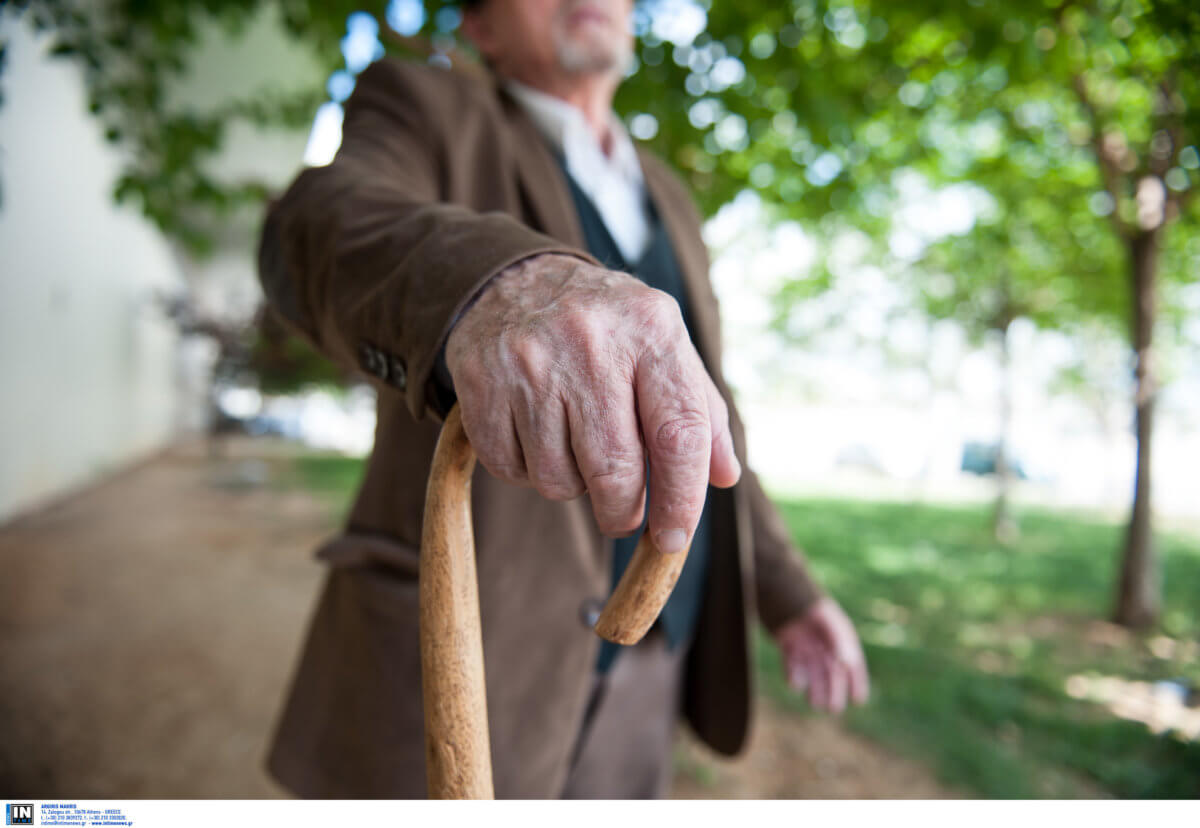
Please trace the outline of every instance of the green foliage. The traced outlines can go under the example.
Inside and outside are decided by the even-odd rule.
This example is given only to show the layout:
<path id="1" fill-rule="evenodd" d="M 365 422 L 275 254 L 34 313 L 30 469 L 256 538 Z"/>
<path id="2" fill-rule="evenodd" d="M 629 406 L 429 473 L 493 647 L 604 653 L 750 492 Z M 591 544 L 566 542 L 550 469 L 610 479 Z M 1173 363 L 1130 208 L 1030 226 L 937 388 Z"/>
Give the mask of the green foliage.
<path id="1" fill-rule="evenodd" d="M 87 92 L 89 112 L 98 119 L 103 136 L 122 150 L 126 161 L 114 191 L 115 200 L 136 202 L 148 220 L 198 254 L 211 249 L 215 225 L 241 207 L 259 208 L 268 195 L 267 185 L 256 179 L 225 181 L 213 175 L 206 166 L 219 152 L 229 131 L 241 123 L 258 127 L 301 126 L 309 123 L 324 91 L 317 89 L 286 95 L 266 89 L 249 98 L 239 98 L 235 89 L 218 106 L 202 111 L 172 107 L 171 86 L 185 76 L 205 25 L 217 23 L 227 35 L 235 35 L 266 3 L 256 0 L 210 0 L 188 3 L 165 3 L 128 0 L 98 4 L 77 0 L 17 0 L 5 10 L 26 17 L 36 31 L 52 33 L 50 55 L 75 62 L 81 68 Z M 336 55 L 337 37 L 344 28 L 345 11 L 335 27 L 330 16 L 312 14 L 306 8 L 290 4 L 283 6 L 283 22 L 292 35 L 314 40 Z M 338 4 L 328 4 L 331 16 Z"/>
<path id="2" fill-rule="evenodd" d="M 826 237 L 847 226 L 865 231 L 879 244 L 878 259 L 888 262 L 888 219 L 897 197 L 897 171 L 915 170 L 936 186 L 966 181 L 989 193 L 995 208 L 981 215 L 975 232 L 946 238 L 918 262 L 892 262 L 889 270 L 910 280 L 931 315 L 963 321 L 971 331 L 992 329 L 1015 316 L 1027 316 L 1043 327 L 1071 328 L 1092 318 L 1124 331 L 1131 305 L 1126 244 L 1147 226 L 1138 219 L 1137 190 L 1146 179 L 1163 183 L 1167 199 L 1164 219 L 1185 225 L 1167 236 L 1162 263 L 1165 308 L 1177 307 L 1170 283 L 1191 282 L 1200 264 L 1196 249 L 1183 247 L 1200 223 L 1193 196 L 1200 171 L 1197 119 L 1197 15 L 1190 3 L 1099 0 L 1090 3 L 998 2 L 884 4 L 868 2 L 796 0 L 788 4 L 753 1 L 710 5 L 707 32 L 684 48 L 643 40 L 639 76 L 622 90 L 624 106 L 654 114 L 661 124 L 656 143 L 688 176 L 708 214 L 744 187 L 755 190 L 779 217 L 802 221 Z M 826 276 L 780 293 L 782 312 L 831 280 Z M 725 87 L 720 65 L 744 69 L 742 80 Z"/>
<path id="3" fill-rule="evenodd" d="M 291 471 L 283 478 L 286 485 L 301 488 L 314 493 L 326 500 L 337 520 L 342 520 L 352 505 L 352 499 L 362 481 L 365 470 L 363 460 L 333 454 L 321 454 L 313 453 L 299 456 L 293 461 Z"/>
<path id="4" fill-rule="evenodd" d="M 1110 244 L 1097 244 L 1105 183 L 1096 154 L 1105 135 L 1128 148 L 1137 167 L 1114 186 L 1115 217 L 1126 222 L 1135 214 L 1133 182 L 1143 171 L 1169 177 L 1175 194 L 1194 189 L 1196 120 L 1197 40 L 1196 14 L 1189 3 L 1103 0 L 1086 3 L 1001 2 L 886 4 L 841 0 L 742 1 L 705 5 L 707 29 L 686 46 L 664 42 L 647 29 L 652 3 L 639 4 L 638 72 L 618 92 L 621 112 L 653 114 L 658 126 L 652 143 L 686 175 L 707 215 L 745 188 L 756 190 L 779 217 L 812 222 L 834 218 L 884 240 L 898 169 L 913 168 L 936 182 L 973 181 L 992 193 L 1001 207 L 993 218 L 1011 251 L 1035 237 L 1048 254 L 1033 265 L 1060 280 L 1079 278 L 1092 289 L 1068 292 L 1109 310 L 1116 302 L 1110 272 L 1121 265 Z M 79 0 L 24 0 L 11 6 L 28 13 L 35 26 L 55 32 L 54 52 L 83 66 L 92 108 L 110 139 L 129 149 L 129 164 L 117 188 L 118 198 L 136 198 L 156 225 L 200 248 L 206 244 L 203 213 L 223 214 L 265 196 L 261 182 L 218 182 L 203 169 L 234 122 L 299 125 L 309 119 L 324 92 L 316 89 L 287 98 L 234 99 L 206 113 L 164 111 L 165 89 L 185 71 L 203 24 L 216 21 L 232 34 L 265 7 L 277 8 L 286 31 L 325 54 L 331 71 L 341 63 L 337 48 L 348 14 L 365 4 L 215 0 L 183 4 L 125 0 L 96 8 Z M 412 55 L 455 50 L 442 10 L 457 4 L 430 0 L 420 37 L 383 36 L 388 50 Z M 387 34 L 381 3 L 367 7 Z M 1184 274 L 1186 265 L 1175 261 L 1164 270 Z"/>
<path id="5" fill-rule="evenodd" d="M 1031 510 L 1021 513 L 1022 537 L 1014 548 L 994 541 L 984 507 L 952 508 L 913 504 L 804 500 L 781 504 L 785 519 L 823 582 L 857 622 L 873 673 L 871 705 L 848 715 L 850 726 L 896 750 L 928 760 L 945 780 L 991 798 L 1045 796 L 1194 797 L 1200 794 L 1200 744 L 1152 734 L 1143 724 L 1118 719 L 1097 703 L 1071 697 L 1064 690 L 1072 675 L 1112 676 L 1129 681 L 1184 679 L 1200 689 L 1200 664 L 1181 647 L 1168 656 L 1155 655 L 1149 644 L 1159 634 L 1183 643 L 1200 641 L 1200 616 L 1193 597 L 1200 592 L 1200 542 L 1194 537 L 1164 534 L 1159 539 L 1167 573 L 1165 622 L 1161 631 L 1139 637 L 1094 620 L 1108 605 L 1119 527 L 1068 514 Z M 773 646 L 759 639 L 759 672 L 766 691 L 788 707 L 803 712 L 803 701 L 784 686 Z"/>
<path id="6" fill-rule="evenodd" d="M 263 315 L 255 329 L 254 336 L 248 351 L 246 368 L 257 378 L 259 390 L 269 394 L 286 394 L 316 385 L 345 388 L 351 378 L 346 371 L 330 360 L 304 339 L 291 333 L 273 313 Z"/>

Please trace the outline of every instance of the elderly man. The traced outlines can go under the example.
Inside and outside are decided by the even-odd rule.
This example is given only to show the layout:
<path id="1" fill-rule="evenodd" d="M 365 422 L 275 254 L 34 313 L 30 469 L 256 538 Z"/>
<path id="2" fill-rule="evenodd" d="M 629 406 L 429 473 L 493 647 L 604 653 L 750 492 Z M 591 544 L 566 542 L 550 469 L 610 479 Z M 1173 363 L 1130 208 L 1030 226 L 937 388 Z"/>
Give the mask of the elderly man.
<path id="1" fill-rule="evenodd" d="M 262 283 L 275 309 L 334 358 L 359 363 L 380 389 L 376 445 L 345 531 L 317 552 L 330 567 L 267 763 L 278 780 L 299 795 L 323 797 L 410 797 L 424 794 L 416 577 L 424 488 L 440 420 L 456 400 L 480 463 L 472 484 L 496 793 L 508 797 L 650 797 L 667 791 L 674 723 L 681 710 L 702 739 L 721 753 L 735 754 L 746 741 L 751 698 L 747 624 L 755 611 L 782 648 L 789 677 L 817 707 L 836 711 L 867 696 L 867 676 L 857 637 L 845 614 L 811 581 L 777 514 L 745 463 L 744 433 L 720 371 L 719 324 L 698 217 L 678 179 L 629 139 L 610 106 L 631 54 L 630 0 L 481 0 L 467 4 L 461 27 L 491 69 L 483 73 L 384 60 L 366 69 L 346 107 L 343 144 L 332 165 L 304 171 L 267 216 L 260 257 Z M 589 627 L 644 530 L 668 553 L 691 549 L 677 588 L 647 640 L 632 648 L 603 645 Z"/>

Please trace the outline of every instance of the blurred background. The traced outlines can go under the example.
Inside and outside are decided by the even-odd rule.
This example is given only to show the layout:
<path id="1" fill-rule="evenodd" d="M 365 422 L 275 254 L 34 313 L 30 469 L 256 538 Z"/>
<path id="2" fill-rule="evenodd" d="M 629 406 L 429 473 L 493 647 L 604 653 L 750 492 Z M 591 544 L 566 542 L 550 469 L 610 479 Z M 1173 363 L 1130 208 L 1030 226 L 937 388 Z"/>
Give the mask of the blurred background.
<path id="1" fill-rule="evenodd" d="M 703 213 L 724 317 L 727 373 L 748 424 L 751 456 L 821 578 L 858 623 L 873 674 L 872 703 L 838 721 L 815 716 L 784 688 L 772 648 L 759 646 L 762 706 L 749 756 L 725 763 L 681 737 L 677 797 L 1200 797 L 1200 204 L 1200 13 L 1191 2 L 971 0 L 960 4 L 795 0 L 641 0 L 636 7 L 637 60 L 616 104 L 631 133 L 666 158 L 690 185 Z M 291 336 L 262 308 L 254 262 L 263 205 L 305 164 L 327 164 L 340 142 L 341 106 L 366 64 L 388 53 L 439 63 L 471 62 L 456 39 L 459 9 L 444 2 L 18 0 L 0 8 L 0 710 L 0 788 L 7 796 L 96 798 L 278 796 L 261 759 L 322 573 L 310 551 L 339 525 L 373 441 L 374 392 Z"/>

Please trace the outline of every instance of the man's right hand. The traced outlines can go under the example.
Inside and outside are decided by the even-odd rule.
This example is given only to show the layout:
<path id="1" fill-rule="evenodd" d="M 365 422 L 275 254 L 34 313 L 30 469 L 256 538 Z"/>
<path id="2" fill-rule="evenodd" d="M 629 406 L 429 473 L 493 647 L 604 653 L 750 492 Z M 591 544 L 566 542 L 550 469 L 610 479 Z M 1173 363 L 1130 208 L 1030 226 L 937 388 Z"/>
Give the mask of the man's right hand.
<path id="1" fill-rule="evenodd" d="M 600 531 L 611 536 L 625 535 L 639 528 L 646 505 L 646 456 L 650 466 L 649 529 L 662 552 L 676 552 L 686 548 L 699 521 L 709 483 L 720 488 L 735 485 L 741 472 L 730 434 L 727 408 L 691 342 L 676 301 L 626 274 L 597 267 L 570 256 L 544 254 L 517 262 L 497 275 L 455 325 L 447 341 L 446 360 L 457 393 L 465 431 L 482 465 L 492 474 L 514 484 L 531 486 L 548 499 L 569 500 L 589 492 Z"/>

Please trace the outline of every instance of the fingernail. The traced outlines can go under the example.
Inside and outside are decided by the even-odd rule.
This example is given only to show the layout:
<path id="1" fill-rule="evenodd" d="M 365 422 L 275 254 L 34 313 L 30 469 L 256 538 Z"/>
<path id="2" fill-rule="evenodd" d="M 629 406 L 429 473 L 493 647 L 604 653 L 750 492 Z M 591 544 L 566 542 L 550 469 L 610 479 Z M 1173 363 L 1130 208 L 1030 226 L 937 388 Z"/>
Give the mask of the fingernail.
<path id="1" fill-rule="evenodd" d="M 678 553 L 684 551 L 687 543 L 687 534 L 684 530 L 678 529 L 671 529 L 669 530 L 662 530 L 657 533 L 655 537 L 657 546 L 661 552 L 668 554 Z"/>

